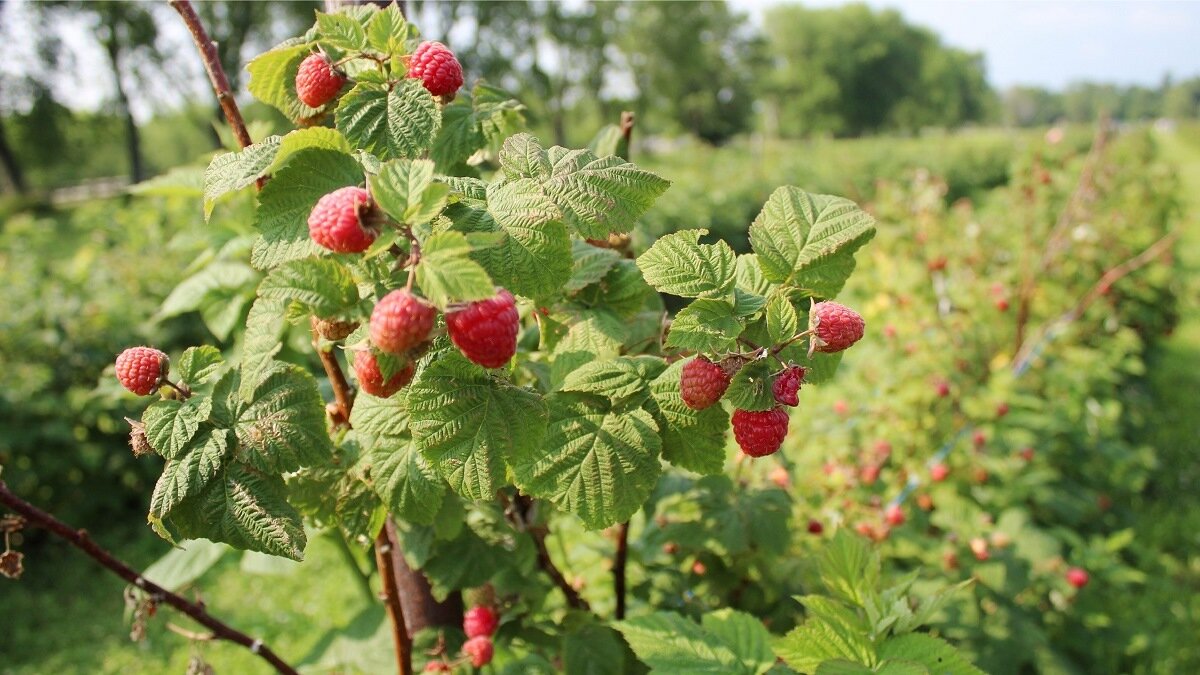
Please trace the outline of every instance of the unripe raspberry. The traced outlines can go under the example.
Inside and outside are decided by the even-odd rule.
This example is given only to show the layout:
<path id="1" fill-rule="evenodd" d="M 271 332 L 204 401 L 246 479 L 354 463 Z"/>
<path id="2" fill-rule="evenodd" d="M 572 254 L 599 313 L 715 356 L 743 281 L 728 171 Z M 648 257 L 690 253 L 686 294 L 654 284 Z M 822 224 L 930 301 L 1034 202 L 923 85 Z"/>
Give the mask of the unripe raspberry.
<path id="1" fill-rule="evenodd" d="M 810 342 L 810 353 L 815 352 L 833 353 L 842 351 L 861 339 L 864 333 L 865 323 L 861 316 L 852 309 L 838 303 L 827 301 L 814 304 L 810 310 L 809 327 L 813 332 Z"/>
<path id="2" fill-rule="evenodd" d="M 499 622 L 497 615 L 487 606 L 474 606 L 464 614 L 463 629 L 468 638 L 473 638 L 481 636 L 491 636 L 495 631 Z"/>
<path id="3" fill-rule="evenodd" d="M 169 358 L 164 352 L 150 347 L 141 346 L 125 349 L 117 358 L 115 364 L 117 378 L 126 389 L 133 393 L 143 396 L 153 393 L 163 382 L 169 372 Z"/>
<path id="4" fill-rule="evenodd" d="M 1067 571 L 1065 576 L 1068 582 L 1073 586 L 1080 589 L 1087 585 L 1090 580 L 1090 574 L 1085 570 L 1078 567 L 1070 567 Z"/>
<path id="5" fill-rule="evenodd" d="M 362 390 L 371 395 L 382 398 L 390 397 L 406 385 L 412 380 L 415 369 L 411 362 L 407 363 L 397 372 L 385 382 L 383 375 L 375 355 L 368 350 L 363 350 L 355 353 L 353 368 Z"/>
<path id="6" fill-rule="evenodd" d="M 364 252 L 374 242 L 378 234 L 377 214 L 366 190 L 355 186 L 348 186 L 336 190 L 321 197 L 312 210 L 307 221 L 311 238 L 319 245 L 334 252 L 347 253 Z"/>
<path id="7" fill-rule="evenodd" d="M 702 356 L 698 356 L 685 363 L 681 370 L 680 381 L 680 390 L 684 403 L 692 409 L 699 410 L 707 408 L 717 402 L 728 388 L 731 379 L 724 369 Z"/>
<path id="8" fill-rule="evenodd" d="M 435 309 L 405 289 L 398 289 L 387 294 L 376 305 L 372 313 L 369 324 L 371 342 L 382 351 L 395 354 L 402 354 L 425 341 L 433 327 L 436 317 Z"/>
<path id="9" fill-rule="evenodd" d="M 442 661 L 435 661 L 437 660 L 427 662 L 424 668 L 424 672 L 429 673 L 451 673 L 452 669 L 450 665 Z"/>
<path id="10" fill-rule="evenodd" d="M 463 85 L 463 74 L 461 65 L 451 50 L 441 43 L 434 41 L 427 41 L 420 44 L 409 59 L 408 77 L 420 79 L 427 90 L 435 96 L 451 96 Z"/>
<path id="11" fill-rule="evenodd" d="M 933 509 L 934 505 L 932 498 L 929 494 L 923 493 L 917 496 L 916 501 L 919 508 L 924 511 L 929 511 Z"/>
<path id="12" fill-rule="evenodd" d="M 446 313 L 446 321 L 449 335 L 452 341 L 469 360 L 488 368 L 498 368 L 506 365 L 515 354 L 519 329 L 519 316 L 515 306 L 515 299 L 509 291 L 503 289 L 490 299 L 470 303 L 464 308 Z"/>
<path id="13" fill-rule="evenodd" d="M 975 537 L 970 540 L 969 547 L 978 561 L 985 561 L 989 559 L 990 555 L 988 544 L 986 540 L 981 537 Z"/>
<path id="14" fill-rule="evenodd" d="M 790 486 L 791 478 L 786 468 L 782 466 L 776 466 L 771 471 L 769 475 L 770 481 L 778 487 L 782 489 L 786 489 Z"/>
<path id="15" fill-rule="evenodd" d="M 471 662 L 474 667 L 480 668 L 491 662 L 494 652 L 494 647 L 491 638 L 486 636 L 478 636 L 469 639 L 464 644 L 462 648 L 463 653 L 470 657 Z"/>
<path id="16" fill-rule="evenodd" d="M 777 376 L 772 386 L 774 397 L 777 402 L 784 405 L 793 406 L 798 405 L 798 393 L 806 373 L 806 369 L 801 366 L 790 366 Z"/>
<path id="17" fill-rule="evenodd" d="M 752 457 L 760 457 L 772 454 L 778 451 L 787 433 L 789 418 L 787 413 L 778 406 L 773 409 L 765 411 L 749 411 L 738 409 L 733 413 L 732 422 L 735 439 L 744 453 Z"/>
<path id="18" fill-rule="evenodd" d="M 298 98 L 306 105 L 312 108 L 319 108 L 335 98 L 346 81 L 346 77 L 338 71 L 326 55 L 318 53 L 314 53 L 305 58 L 301 63 L 298 69 L 295 83 Z"/>
<path id="19" fill-rule="evenodd" d="M 950 470 L 948 466 L 940 462 L 930 466 L 930 477 L 935 482 L 939 482 L 943 481 L 948 477 Z"/>
<path id="20" fill-rule="evenodd" d="M 888 506 L 885 510 L 884 516 L 887 523 L 892 526 L 899 526 L 905 523 L 906 519 L 906 516 L 902 508 L 897 504 L 893 504 Z"/>

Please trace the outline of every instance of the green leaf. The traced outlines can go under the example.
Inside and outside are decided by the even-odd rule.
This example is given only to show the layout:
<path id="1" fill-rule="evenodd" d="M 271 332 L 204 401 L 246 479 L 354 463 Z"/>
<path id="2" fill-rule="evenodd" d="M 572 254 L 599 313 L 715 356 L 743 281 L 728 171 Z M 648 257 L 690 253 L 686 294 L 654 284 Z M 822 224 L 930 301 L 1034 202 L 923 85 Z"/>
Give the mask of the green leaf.
<path id="1" fill-rule="evenodd" d="M 346 13 L 324 13 L 318 11 L 316 15 L 316 25 L 320 42 L 343 50 L 352 51 L 364 49 L 367 45 L 366 31 L 361 23 Z"/>
<path id="2" fill-rule="evenodd" d="M 762 655 L 756 642 L 764 636 L 759 635 L 751 636 L 744 619 L 730 617 L 744 616 L 751 621 L 757 620 L 728 610 L 723 616 L 709 622 L 720 630 L 717 634 L 677 614 L 662 611 L 613 624 L 623 635 L 639 659 L 651 668 L 651 674 L 668 674 L 691 675 L 718 673 L 733 675 L 764 673 L 770 666 L 763 668 L 761 663 Z M 739 628 L 748 630 L 747 635 L 739 635 Z M 733 645 L 725 641 L 729 638 L 735 639 Z M 740 648 L 746 648 L 746 653 L 736 652 Z"/>
<path id="3" fill-rule="evenodd" d="M 815 672 L 815 675 L 875 675 L 877 671 L 864 665 L 841 659 L 836 659 L 822 662 Z"/>
<path id="4" fill-rule="evenodd" d="M 767 304 L 767 298 L 735 287 L 733 290 L 733 301 L 735 314 L 739 317 L 747 317 L 752 316 L 760 312 Z"/>
<path id="5" fill-rule="evenodd" d="M 713 244 L 699 244 L 699 238 L 708 232 L 705 228 L 679 231 L 662 237 L 636 260 L 648 283 L 660 292 L 687 297 L 698 298 L 702 297 L 719 298 L 727 296 L 732 290 L 735 279 L 735 253 L 723 240 Z"/>
<path id="6" fill-rule="evenodd" d="M 181 458 L 168 460 L 161 475 L 156 484 L 151 499 L 150 518 L 160 520 L 168 516 L 175 507 L 186 498 L 200 493 L 218 474 L 229 450 L 228 429 L 215 429 L 198 438 L 191 444 Z"/>
<path id="7" fill-rule="evenodd" d="M 605 157 L 613 155 L 620 157 L 628 157 L 629 140 L 625 136 L 618 125 L 609 124 L 604 126 L 589 143 L 588 150 L 598 157 Z"/>
<path id="8" fill-rule="evenodd" d="M 636 406 L 647 396 L 647 384 L 634 360 L 628 356 L 613 360 L 588 363 L 570 373 L 559 388 L 560 390 L 595 394 L 606 397 L 615 405 L 630 403 Z"/>
<path id="9" fill-rule="evenodd" d="M 220 368 L 224 361 L 220 351 L 216 347 L 206 345 L 190 348 L 184 351 L 177 364 L 178 375 L 185 383 L 198 384 L 203 382 L 213 375 Z"/>
<path id="10" fill-rule="evenodd" d="M 735 267 L 735 280 L 736 286 L 744 291 L 762 296 L 770 296 L 773 286 L 763 275 L 762 269 L 758 261 L 758 256 L 750 253 L 737 256 Z"/>
<path id="11" fill-rule="evenodd" d="M 278 109 L 293 122 L 314 118 L 321 110 L 306 106 L 299 100 L 295 92 L 295 82 L 300 63 L 313 51 L 308 43 L 299 44 L 277 47 L 260 55 L 249 62 L 246 68 L 250 75 L 248 89 L 252 95 L 261 101 Z"/>
<path id="12" fill-rule="evenodd" d="M 440 309 L 445 310 L 448 305 L 455 302 L 480 300 L 492 297 L 496 292 L 494 283 L 482 266 L 471 258 L 471 247 L 465 235 L 459 232 L 448 231 L 432 235 L 423 242 L 421 249 L 421 259 L 416 268 L 417 282 L 426 297 Z"/>
<path id="13" fill-rule="evenodd" d="M 799 319 L 794 307 L 784 294 L 777 294 L 771 296 L 767 302 L 765 316 L 767 333 L 773 345 L 786 341 L 796 335 L 800 329 Z"/>
<path id="14" fill-rule="evenodd" d="M 271 173 L 285 166 L 300 151 L 308 149 L 321 149 L 348 154 L 353 154 L 353 149 L 346 138 L 336 130 L 331 128 L 318 126 L 293 130 L 282 137 L 278 150 L 266 173 Z"/>
<path id="15" fill-rule="evenodd" d="M 761 620 L 748 614 L 726 608 L 704 615 L 701 621 L 702 627 L 722 643 L 728 646 L 739 659 L 755 673 L 765 673 L 775 664 L 776 658 L 770 646 L 771 637 Z"/>
<path id="16" fill-rule="evenodd" d="M 364 447 L 368 449 L 394 445 L 404 440 L 408 435 L 409 420 L 404 396 L 396 395 L 386 398 L 378 398 L 360 390 L 355 399 L 350 421 L 357 437 Z"/>
<path id="17" fill-rule="evenodd" d="M 491 500 L 504 480 L 505 462 L 517 452 L 540 449 L 546 429 L 546 406 L 534 392 L 516 387 L 498 378 L 456 353 L 448 353 L 431 362 L 409 387 L 407 399 L 413 436 L 421 453 L 430 460 L 455 491 L 468 499 Z"/>
<path id="18" fill-rule="evenodd" d="M 429 149 L 441 125 L 441 114 L 437 103 L 418 79 L 403 79 L 389 90 L 386 86 L 367 82 L 359 83 L 341 99 L 336 112 L 336 126 L 355 146 L 363 149 L 383 160 L 420 157 Z"/>
<path id="19" fill-rule="evenodd" d="M 232 295 L 242 292 L 248 286 L 253 286 L 259 278 L 259 273 L 245 263 L 238 261 L 217 260 L 208 264 L 178 284 L 163 302 L 156 316 L 162 319 L 204 309 L 211 304 L 227 302 Z"/>
<path id="20" fill-rule="evenodd" d="M 599 282 L 622 257 L 616 250 L 594 246 L 581 239 L 574 239 L 572 243 L 572 249 L 573 267 L 571 275 L 564 288 L 569 293 L 576 292 L 591 284 Z"/>
<path id="21" fill-rule="evenodd" d="M 509 237 L 500 247 L 488 251 L 486 255 L 493 262 L 488 265 L 498 283 L 523 296 L 539 298 L 559 293 L 570 277 L 572 272 L 571 241 L 566 227 L 553 203 L 538 191 L 535 184 L 526 178 L 518 181 L 489 185 L 487 191 L 488 210 L 495 222 Z"/>
<path id="22" fill-rule="evenodd" d="M 697 299 L 676 314 L 670 328 L 665 346 L 692 350 L 705 353 L 720 353 L 730 351 L 734 346 L 744 327 L 736 316 L 733 306 L 728 301 L 711 299 Z"/>
<path id="23" fill-rule="evenodd" d="M 777 405 L 773 391 L 772 362 L 765 357 L 743 365 L 731 380 L 724 398 L 733 408 L 751 411 L 771 410 Z"/>
<path id="24" fill-rule="evenodd" d="M 563 671 L 568 673 L 586 675 L 624 675 L 627 651 L 619 635 L 610 627 L 591 624 L 583 627 L 566 631 L 562 639 Z"/>
<path id="25" fill-rule="evenodd" d="M 597 310 L 586 315 L 570 326 L 566 334 L 553 349 L 554 359 L 552 363 L 552 382 L 559 383 L 571 372 L 586 363 L 596 360 L 606 360 L 617 356 L 620 350 L 626 334 L 626 328 L 615 315 L 604 310 Z"/>
<path id="26" fill-rule="evenodd" d="M 312 256 L 321 250 L 311 239 L 306 222 L 317 201 L 323 196 L 339 188 L 360 184 L 363 179 L 362 169 L 351 155 L 332 150 L 312 148 L 296 152 L 286 166 L 279 170 L 260 192 L 255 217 L 255 225 L 263 237 L 253 246 L 252 263 L 257 269 L 269 269 L 288 261 Z"/>
<path id="27" fill-rule="evenodd" d="M 454 102 L 443 109 L 443 124 L 429 155 L 444 173 L 465 162 L 476 152 L 519 131 L 524 125 L 523 106 L 506 92 L 481 82 L 474 87 L 471 95 L 460 95 Z"/>
<path id="28" fill-rule="evenodd" d="M 839 659 L 870 665 L 874 664 L 874 650 L 865 633 L 858 633 L 847 630 L 844 626 L 831 624 L 819 619 L 810 619 L 775 642 L 774 651 L 789 667 L 802 672 L 813 672 L 825 661 Z"/>
<path id="29" fill-rule="evenodd" d="M 819 622 L 825 626 L 819 630 L 827 629 L 840 638 L 839 647 L 842 655 L 856 662 L 871 665 L 874 660 L 874 650 L 869 640 L 871 628 L 867 621 L 850 608 L 831 598 L 817 595 L 808 595 L 798 598 L 805 607 L 809 617 L 808 622 Z M 856 636 L 856 639 L 849 639 L 844 636 Z"/>
<path id="30" fill-rule="evenodd" d="M 254 386 L 248 405 L 241 409 L 235 429 L 239 443 L 238 459 L 262 471 L 277 474 L 320 463 L 332 454 L 333 447 L 326 430 L 325 417 L 325 404 L 317 388 L 315 379 L 305 370 L 293 365 L 280 363 L 272 367 L 267 376 Z"/>
<path id="31" fill-rule="evenodd" d="M 189 585 L 210 569 L 231 550 L 228 546 L 200 539 L 182 542 L 144 570 L 142 576 L 146 579 L 170 591 L 177 591 Z"/>
<path id="32" fill-rule="evenodd" d="M 834 297 L 855 268 L 853 253 L 875 235 L 874 220 L 852 201 L 838 197 L 811 194 L 794 187 L 781 187 L 772 194 L 749 230 L 750 241 L 766 279 L 802 289 L 816 296 Z"/>
<path id="33" fill-rule="evenodd" d="M 550 178 L 553 170 L 546 152 L 535 137 L 530 134 L 524 133 L 515 135 L 505 141 L 499 153 L 498 157 L 505 180 L 513 181 L 524 178 L 540 183 Z"/>
<path id="34" fill-rule="evenodd" d="M 577 295 L 576 299 L 585 304 L 606 308 L 627 319 L 632 317 L 644 309 L 647 299 L 655 294 L 652 288 L 646 284 L 640 271 L 633 260 L 620 259 L 598 284 L 593 285 Z"/>
<path id="35" fill-rule="evenodd" d="M 332 317 L 357 304 L 360 298 L 358 288 L 351 271 L 343 264 L 331 258 L 306 258 L 285 263 L 271 270 L 259 285 L 258 294 L 261 298 L 278 301 L 282 304 L 297 303 L 305 313 L 321 317 Z"/>
<path id="36" fill-rule="evenodd" d="M 651 393 L 657 408 L 653 409 L 662 437 L 662 455 L 665 460 L 678 467 L 701 474 L 720 474 L 723 468 L 725 457 L 726 436 L 729 425 L 729 416 L 719 404 L 700 411 L 694 410 L 685 404 L 680 393 L 680 374 L 685 361 L 681 360 L 674 363 L 651 383 Z"/>
<path id="37" fill-rule="evenodd" d="M 403 14 L 394 2 L 372 16 L 367 26 L 366 33 L 368 47 L 384 54 L 391 55 L 399 55 L 403 53 L 405 41 L 415 36 L 415 28 L 407 23 Z"/>
<path id="38" fill-rule="evenodd" d="M 833 539 L 822 549 L 818 562 L 818 569 L 822 582 L 836 596 L 856 606 L 864 606 L 867 595 L 877 587 L 880 579 L 880 563 L 878 555 L 872 552 L 862 538 L 840 529 Z"/>
<path id="39" fill-rule="evenodd" d="M 214 157 L 204 172 L 204 212 L 206 221 L 219 198 L 231 192 L 250 186 L 260 177 L 267 173 L 280 147 L 282 140 L 281 136 L 270 136 L 262 141 L 249 146 L 241 151 L 221 154 Z"/>
<path id="40" fill-rule="evenodd" d="M 249 401 L 252 394 L 254 385 L 261 380 L 272 366 L 274 357 L 282 347 L 282 338 L 287 326 L 286 321 L 286 307 L 282 301 L 266 298 L 257 298 L 252 305 L 246 320 L 246 328 L 243 338 L 243 349 L 240 382 L 242 399 Z"/>
<path id="41" fill-rule="evenodd" d="M 915 612 L 899 618 L 893 630 L 895 634 L 906 633 L 930 622 L 937 613 L 951 598 L 955 594 L 974 583 L 974 579 L 967 579 L 939 590 L 931 595 L 919 598 L 919 602 Z"/>
<path id="42" fill-rule="evenodd" d="M 529 494 L 550 500 L 561 508 L 577 515 L 588 529 L 598 529 L 626 520 L 637 511 L 653 489 L 661 470 L 658 455 L 661 445 L 654 419 L 643 409 L 612 408 L 608 402 L 593 396 L 573 394 L 556 394 L 548 398 L 550 418 L 545 445 L 520 444 L 515 449 L 512 466 L 515 483 Z"/>
<path id="43" fill-rule="evenodd" d="M 211 399 L 197 394 L 181 402 L 169 399 L 157 401 L 149 406 L 145 411 L 142 418 L 147 439 L 156 452 L 167 459 L 180 459 L 198 430 L 201 423 L 208 418 L 212 405 Z"/>
<path id="44" fill-rule="evenodd" d="M 983 671 L 971 664 L 958 650 L 941 638 L 922 633 L 912 633 L 889 639 L 879 647 L 879 657 L 883 659 L 894 659 L 914 662 L 928 668 L 930 672 L 939 675 L 983 675 Z"/>
<path id="45" fill-rule="evenodd" d="M 237 548 L 282 556 L 295 560 L 302 560 L 306 537 L 299 513 L 286 501 L 286 489 L 282 477 L 263 475 L 237 462 L 232 462 L 199 494 L 186 500 L 171 511 L 169 521 L 184 538 L 203 538 L 229 544 Z"/>
<path id="46" fill-rule="evenodd" d="M 416 448 L 412 441 L 406 440 L 386 448 L 377 449 L 368 455 L 371 477 L 374 489 L 389 511 L 406 521 L 430 526 L 439 512 L 445 492 L 445 484 L 434 467 Z"/>
<path id="47" fill-rule="evenodd" d="M 422 225 L 433 219 L 445 206 L 450 193 L 450 187 L 443 183 L 433 183 L 434 163 L 428 160 L 417 160 L 399 159 L 385 163 L 378 175 L 369 178 L 372 197 L 387 214 L 400 223 L 412 226 Z"/>

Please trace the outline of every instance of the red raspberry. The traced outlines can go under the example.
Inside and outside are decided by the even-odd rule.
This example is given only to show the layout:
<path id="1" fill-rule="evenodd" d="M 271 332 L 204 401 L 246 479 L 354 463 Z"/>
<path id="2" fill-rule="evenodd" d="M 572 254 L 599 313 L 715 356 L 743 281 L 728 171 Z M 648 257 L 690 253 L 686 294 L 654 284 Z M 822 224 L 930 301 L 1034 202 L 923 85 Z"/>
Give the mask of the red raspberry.
<path id="1" fill-rule="evenodd" d="M 906 520 L 906 516 L 902 508 L 897 504 L 891 504 L 885 510 L 884 517 L 887 523 L 892 526 L 901 526 Z"/>
<path id="2" fill-rule="evenodd" d="M 308 222 L 310 236 L 319 245 L 334 252 L 349 253 L 366 251 L 378 236 L 377 214 L 366 190 L 355 186 L 347 186 L 322 196 L 311 211 Z"/>
<path id="3" fill-rule="evenodd" d="M 987 541 L 981 537 L 974 537 L 969 542 L 969 547 L 978 561 L 985 561 L 990 558 L 990 554 Z"/>
<path id="4" fill-rule="evenodd" d="M 497 295 L 489 299 L 470 303 L 464 308 L 446 313 L 446 321 L 450 338 L 468 359 L 487 368 L 498 368 L 506 365 L 516 352 L 517 335 L 519 330 L 519 318 L 513 295 L 503 288 Z"/>
<path id="5" fill-rule="evenodd" d="M 143 396 L 153 393 L 163 382 L 169 370 L 169 359 L 165 353 L 150 347 L 141 346 L 125 349 L 117 358 L 115 364 L 117 378 L 126 389 L 133 393 Z"/>
<path id="6" fill-rule="evenodd" d="M 840 304 L 828 301 L 814 304 L 810 311 L 809 328 L 813 333 L 810 343 L 810 352 L 819 352 L 832 353 L 841 351 L 849 347 L 863 337 L 865 323 L 860 315 L 853 310 Z"/>
<path id="7" fill-rule="evenodd" d="M 705 409 L 717 402 L 724 394 L 730 383 L 730 377 L 723 368 L 701 355 L 684 364 L 681 370 L 680 389 L 683 400 L 688 407 L 697 410 Z"/>
<path id="8" fill-rule="evenodd" d="M 306 105 L 312 108 L 320 108 L 337 96 L 346 81 L 346 77 L 335 68 L 326 55 L 318 53 L 313 53 L 304 59 L 301 63 L 298 70 L 295 83 L 298 98 Z"/>
<path id="9" fill-rule="evenodd" d="M 819 535 L 823 533 L 823 524 L 818 520 L 814 519 L 810 519 L 807 526 L 807 529 L 810 534 Z"/>
<path id="10" fill-rule="evenodd" d="M 777 376 L 773 384 L 773 392 L 776 402 L 790 406 L 798 406 L 798 393 L 806 373 L 806 369 L 801 366 L 790 366 Z"/>
<path id="11" fill-rule="evenodd" d="M 778 451 L 787 433 L 789 418 L 787 413 L 778 406 L 773 409 L 765 411 L 757 411 L 735 410 L 732 417 L 732 424 L 735 438 L 744 453 L 752 457 L 760 457 L 772 454 Z"/>
<path id="12" fill-rule="evenodd" d="M 372 313 L 369 325 L 371 342 L 382 351 L 397 354 L 404 353 L 425 341 L 433 327 L 437 311 L 407 290 L 399 289 L 389 293 L 378 302 Z"/>
<path id="13" fill-rule="evenodd" d="M 414 374 L 414 367 L 411 362 L 406 364 L 388 380 L 385 382 L 377 360 L 374 354 L 367 350 L 355 352 L 353 367 L 362 390 L 376 397 L 387 398 L 394 394 L 410 382 Z"/>
<path id="14" fill-rule="evenodd" d="M 434 41 L 427 41 L 420 44 L 409 59 L 408 77 L 420 79 L 427 90 L 435 96 L 451 96 L 463 85 L 463 74 L 461 65 L 451 50 L 441 43 Z"/>
<path id="15" fill-rule="evenodd" d="M 948 466 L 940 462 L 930 466 L 930 473 L 931 479 L 935 482 L 939 482 L 943 481 L 948 477 L 950 470 Z"/>
<path id="16" fill-rule="evenodd" d="M 1077 567 L 1070 567 L 1066 573 L 1066 578 L 1069 583 L 1076 588 L 1081 589 L 1089 583 L 1090 579 L 1089 573 L 1084 569 Z"/>
<path id="17" fill-rule="evenodd" d="M 429 673 L 449 673 L 453 671 L 449 664 L 442 661 L 428 661 L 424 668 L 424 672 Z"/>
<path id="18" fill-rule="evenodd" d="M 470 657 L 472 665 L 478 669 L 491 662 L 494 652 L 494 647 L 491 639 L 486 636 L 478 636 L 469 639 L 464 644 L 462 648 L 463 653 Z"/>
<path id="19" fill-rule="evenodd" d="M 488 606 L 474 606 L 464 614 L 463 629 L 468 638 L 473 638 L 481 636 L 490 636 L 495 632 L 499 621 L 497 616 Z"/>

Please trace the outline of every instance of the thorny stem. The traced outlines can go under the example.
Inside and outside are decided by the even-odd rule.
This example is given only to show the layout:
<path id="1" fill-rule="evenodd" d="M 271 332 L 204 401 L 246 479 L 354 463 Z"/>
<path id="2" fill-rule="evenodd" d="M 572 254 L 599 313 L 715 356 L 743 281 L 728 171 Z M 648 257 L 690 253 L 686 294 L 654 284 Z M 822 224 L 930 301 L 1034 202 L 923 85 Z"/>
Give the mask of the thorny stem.
<path id="1" fill-rule="evenodd" d="M 228 641 L 245 647 L 269 663 L 277 672 L 289 675 L 298 675 L 296 670 L 285 662 L 260 640 L 252 638 L 210 615 L 202 604 L 194 603 L 148 580 L 139 572 L 115 557 L 93 541 L 86 530 L 75 529 L 12 493 L 4 482 L 0 480 L 0 503 L 21 516 L 30 524 L 46 530 L 84 552 L 98 563 L 124 580 L 147 593 L 156 602 L 164 602 L 210 630 L 213 639 Z"/>

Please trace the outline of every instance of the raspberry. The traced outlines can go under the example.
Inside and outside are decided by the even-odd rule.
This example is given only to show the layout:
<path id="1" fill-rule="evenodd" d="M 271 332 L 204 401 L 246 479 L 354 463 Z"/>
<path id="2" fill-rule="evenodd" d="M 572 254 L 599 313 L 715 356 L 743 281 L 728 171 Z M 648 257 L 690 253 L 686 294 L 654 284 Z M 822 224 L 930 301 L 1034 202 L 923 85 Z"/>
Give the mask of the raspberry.
<path id="1" fill-rule="evenodd" d="M 319 245 L 334 252 L 349 253 L 366 251 L 378 236 L 378 226 L 373 205 L 366 190 L 355 186 L 348 186 L 329 193 L 320 198 L 309 215 L 308 222 L 310 236 Z"/>
<path id="2" fill-rule="evenodd" d="M 773 384 L 773 392 L 776 402 L 790 406 L 798 406 L 798 393 L 806 373 L 806 369 L 801 366 L 790 366 L 777 376 Z"/>
<path id="3" fill-rule="evenodd" d="M 494 652 L 494 647 L 491 639 L 486 636 L 478 636 L 469 639 L 464 644 L 462 648 L 463 653 L 470 657 L 472 665 L 478 669 L 491 662 Z"/>
<path id="4" fill-rule="evenodd" d="M 1077 567 L 1070 567 L 1066 573 L 1066 578 L 1069 583 L 1076 588 L 1081 589 L 1089 583 L 1090 579 L 1089 573 L 1084 569 Z"/>
<path id="5" fill-rule="evenodd" d="M 430 661 L 425 664 L 424 672 L 429 673 L 449 673 L 453 671 L 450 665 L 442 661 Z"/>
<path id="6" fill-rule="evenodd" d="M 846 349 L 863 337 L 865 323 L 860 315 L 853 310 L 838 303 L 826 301 L 814 304 L 810 310 L 809 328 L 813 333 L 810 343 L 810 353 L 815 352 L 834 353 Z"/>
<path id="7" fill-rule="evenodd" d="M 376 305 L 371 316 L 369 325 L 371 342 L 382 351 L 397 354 L 402 354 L 425 341 L 433 327 L 436 316 L 436 310 L 404 288 L 387 293 Z"/>
<path id="8" fill-rule="evenodd" d="M 930 467 L 930 473 L 931 479 L 935 482 L 940 482 L 946 479 L 950 472 L 949 467 L 943 463 L 938 462 Z"/>
<path id="9" fill-rule="evenodd" d="M 985 561 L 990 558 L 990 554 L 987 541 L 981 537 L 975 537 L 970 540 L 969 547 L 978 561 Z"/>
<path id="10" fill-rule="evenodd" d="M 777 466 L 770 472 L 769 477 L 770 481 L 780 488 L 785 490 L 789 488 L 791 482 L 790 475 L 785 467 L 781 466 Z"/>
<path id="11" fill-rule="evenodd" d="M 884 517 L 887 523 L 892 526 L 901 526 L 906 520 L 906 516 L 902 508 L 897 504 L 891 504 L 885 510 Z"/>
<path id="12" fill-rule="evenodd" d="M 331 341 L 339 341 L 349 336 L 360 325 L 356 322 L 331 319 L 318 318 L 314 324 L 314 328 L 323 339 Z"/>
<path id="13" fill-rule="evenodd" d="M 409 59 L 408 77 L 420 79 L 427 90 L 435 96 L 451 96 L 463 85 L 463 74 L 461 65 L 452 52 L 444 44 L 434 41 L 427 41 L 420 44 Z"/>
<path id="14" fill-rule="evenodd" d="M 504 366 L 515 355 L 519 322 L 519 318 L 513 295 L 503 288 L 497 295 L 485 300 L 469 303 L 465 308 L 446 313 L 446 321 L 450 338 L 468 359 L 487 368 L 498 368 Z"/>
<path id="15" fill-rule="evenodd" d="M 495 631 L 498 625 L 498 616 L 487 606 L 476 606 L 467 611 L 464 615 L 463 628 L 468 638 L 473 638 L 481 636 L 491 636 Z"/>
<path id="16" fill-rule="evenodd" d="M 374 354 L 367 350 L 355 352 L 353 367 L 362 390 L 376 397 L 387 398 L 394 394 L 410 382 L 414 374 L 414 367 L 411 362 L 406 364 L 389 379 L 385 382 L 377 360 Z"/>
<path id="17" fill-rule="evenodd" d="M 126 389 L 133 393 L 143 396 L 153 393 L 163 382 L 169 370 L 169 358 L 164 352 L 149 347 L 141 346 L 125 349 L 117 358 L 115 364 L 117 378 Z"/>
<path id="18" fill-rule="evenodd" d="M 744 453 L 752 457 L 760 457 L 772 454 L 778 451 L 787 433 L 789 418 L 787 413 L 778 406 L 771 410 L 757 411 L 735 410 L 732 417 L 732 424 L 735 438 Z"/>
<path id="19" fill-rule="evenodd" d="M 319 108 L 335 98 L 346 81 L 346 77 L 335 68 L 326 55 L 318 53 L 314 53 L 305 58 L 301 63 L 298 70 L 295 83 L 298 98 L 306 105 L 312 108 Z"/>
<path id="20" fill-rule="evenodd" d="M 730 383 L 730 376 L 718 365 L 713 363 L 704 356 L 699 356 L 685 363 L 681 370 L 680 389 L 683 400 L 688 407 L 697 410 L 705 409 L 717 402 L 724 394 Z"/>
<path id="21" fill-rule="evenodd" d="M 809 519 L 807 527 L 807 531 L 811 534 L 815 535 L 819 535 L 823 533 L 823 525 L 820 520 L 813 519 Z"/>

